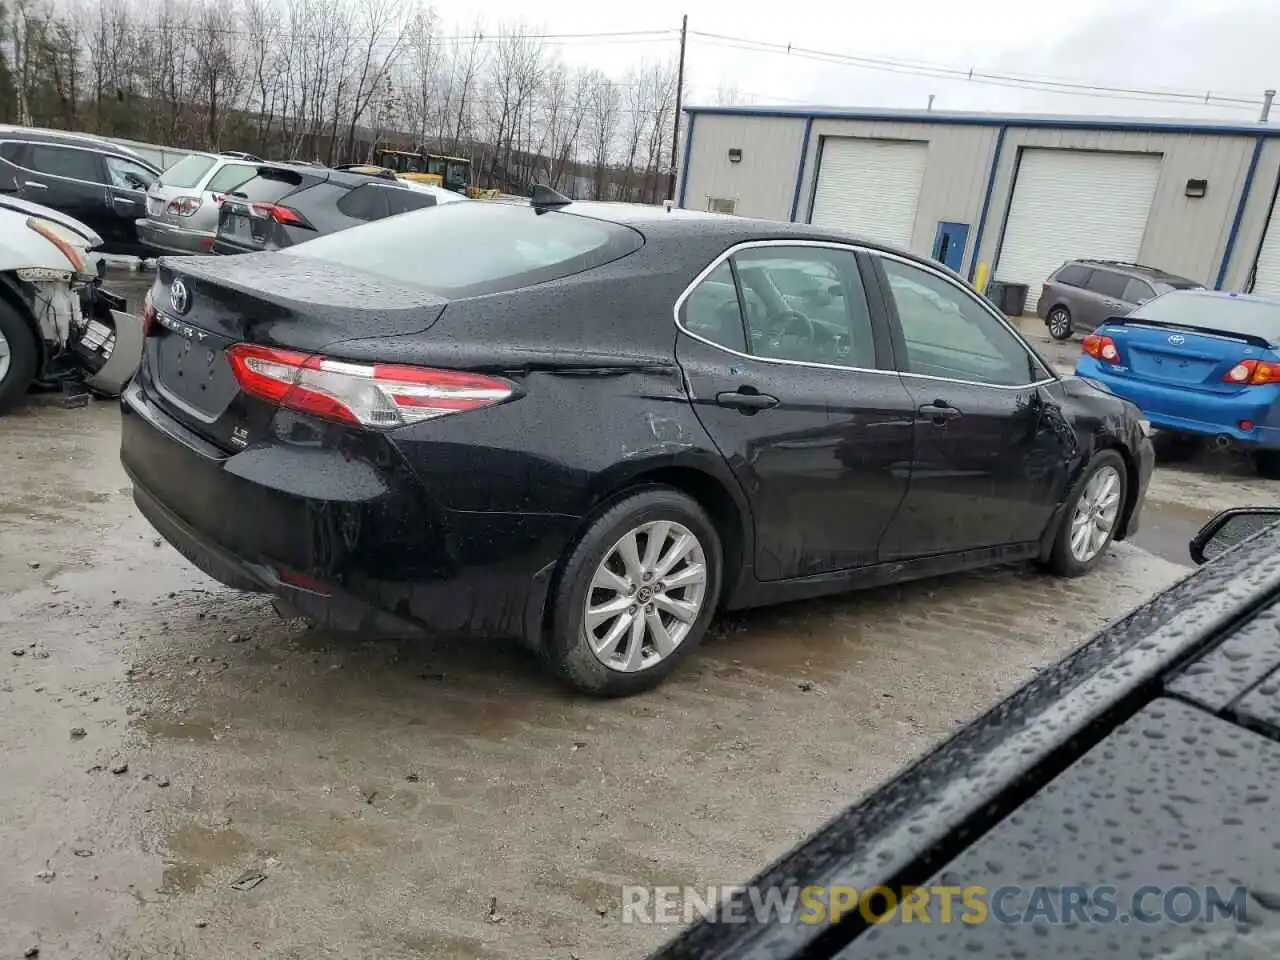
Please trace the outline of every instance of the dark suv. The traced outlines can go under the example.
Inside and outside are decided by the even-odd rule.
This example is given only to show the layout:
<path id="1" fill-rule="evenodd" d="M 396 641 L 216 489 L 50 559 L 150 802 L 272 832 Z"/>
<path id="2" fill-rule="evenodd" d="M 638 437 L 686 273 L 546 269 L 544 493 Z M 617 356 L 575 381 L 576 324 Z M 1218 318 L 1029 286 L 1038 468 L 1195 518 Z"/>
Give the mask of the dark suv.
<path id="1" fill-rule="evenodd" d="M 101 251 L 114 254 L 147 255 L 137 236 L 135 221 L 145 213 L 145 190 L 160 177 L 159 169 L 128 148 L 99 137 L 0 124 L 0 191 L 59 211 L 85 224 L 103 238 Z"/>
<path id="2" fill-rule="evenodd" d="M 1045 321 L 1051 336 L 1058 340 L 1068 340 L 1076 332 L 1089 333 L 1111 316 L 1125 315 L 1143 303 L 1173 289 L 1203 289 L 1203 284 L 1153 267 L 1115 261 L 1076 259 L 1065 263 L 1045 281 L 1037 306 L 1037 315 Z"/>
<path id="3" fill-rule="evenodd" d="M 222 197 L 217 234 L 211 250 L 217 254 L 234 254 L 280 249 L 320 236 L 404 212 L 435 206 L 437 201 L 433 194 L 412 190 L 401 183 L 371 175 L 299 164 L 276 164 L 259 167 L 256 175 Z"/>

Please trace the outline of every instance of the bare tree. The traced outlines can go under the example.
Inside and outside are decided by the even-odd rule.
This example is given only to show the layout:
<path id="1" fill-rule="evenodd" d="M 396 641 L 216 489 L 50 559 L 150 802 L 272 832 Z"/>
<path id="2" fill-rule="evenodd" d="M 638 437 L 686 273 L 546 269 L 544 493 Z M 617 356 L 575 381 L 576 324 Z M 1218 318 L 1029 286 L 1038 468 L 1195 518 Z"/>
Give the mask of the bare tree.
<path id="1" fill-rule="evenodd" d="M 608 170 L 615 146 L 621 114 L 621 97 L 619 89 L 600 70 L 593 70 L 589 78 L 588 114 L 586 120 L 589 156 L 592 169 L 593 199 L 605 199 Z"/>

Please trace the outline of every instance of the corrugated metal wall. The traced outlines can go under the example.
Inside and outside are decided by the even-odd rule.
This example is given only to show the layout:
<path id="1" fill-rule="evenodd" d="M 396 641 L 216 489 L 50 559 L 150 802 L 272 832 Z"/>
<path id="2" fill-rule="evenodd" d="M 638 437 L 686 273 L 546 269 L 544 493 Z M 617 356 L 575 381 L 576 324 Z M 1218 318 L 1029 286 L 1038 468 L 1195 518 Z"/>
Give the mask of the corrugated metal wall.
<path id="1" fill-rule="evenodd" d="M 1012 193 L 1020 148 L 1028 147 L 1141 153 L 1161 155 L 1161 173 L 1138 259 L 1213 286 L 1218 273 L 1256 140 L 1248 136 L 1057 129 L 1008 129 L 993 189 L 992 214 L 995 218 L 985 234 L 979 258 L 998 267 L 997 254 Z M 1185 197 L 1186 180 L 1193 178 L 1208 180 L 1206 197 L 1195 199 Z"/>
<path id="2" fill-rule="evenodd" d="M 1235 236 L 1222 286 L 1227 289 L 1242 289 L 1256 258 L 1280 169 L 1280 138 L 1265 139 L 1238 226 L 1235 219 L 1258 138 L 1245 134 L 1230 134 L 1008 127 L 1003 138 L 979 250 L 974 248 L 999 136 L 999 125 L 814 118 L 800 180 L 796 220 L 808 221 L 823 138 L 842 136 L 928 141 L 930 151 L 910 246 L 915 252 L 928 255 L 940 220 L 971 225 L 962 273 L 982 261 L 993 264 L 1004 232 L 1020 148 L 1031 147 L 1147 153 L 1162 156 L 1161 174 L 1139 259 L 1214 286 L 1235 225 Z M 687 173 L 681 176 L 685 207 L 706 210 L 708 198 L 734 198 L 739 215 L 790 220 L 807 121 L 800 117 L 698 114 L 694 123 Z M 1187 179 L 1207 179 L 1207 195 L 1197 199 L 1184 196 Z M 729 163 L 730 147 L 744 151 L 741 163 Z"/>
<path id="3" fill-rule="evenodd" d="M 686 208 L 705 211 L 711 198 L 736 200 L 735 211 L 738 215 L 783 220 L 789 219 L 805 122 L 801 119 L 744 117 L 703 114 L 697 116 L 692 129 L 693 147 L 689 154 L 687 183 L 678 185 L 677 192 Z M 744 151 L 740 163 L 730 163 L 727 153 L 732 147 Z"/>
<path id="4" fill-rule="evenodd" d="M 996 129 L 992 127 L 874 121 L 844 121 L 820 120 L 813 124 L 801 187 L 801 202 L 797 220 L 807 221 L 811 205 L 820 148 L 825 137 L 849 137 L 926 141 L 929 145 L 929 154 L 912 234 L 911 250 L 927 255 L 931 250 L 938 223 L 942 221 L 969 223 L 970 230 L 964 265 L 968 266 L 995 145 Z"/>

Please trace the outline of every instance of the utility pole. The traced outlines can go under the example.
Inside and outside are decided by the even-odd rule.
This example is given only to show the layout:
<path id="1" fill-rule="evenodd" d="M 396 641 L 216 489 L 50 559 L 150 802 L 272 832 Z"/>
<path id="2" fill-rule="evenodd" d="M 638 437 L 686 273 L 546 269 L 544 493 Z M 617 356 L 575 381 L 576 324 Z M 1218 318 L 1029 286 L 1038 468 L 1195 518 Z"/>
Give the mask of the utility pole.
<path id="1" fill-rule="evenodd" d="M 932 111 L 933 104 L 935 99 L 935 94 L 929 94 L 928 97 L 927 111 Z"/>
<path id="2" fill-rule="evenodd" d="M 1264 92 L 1264 99 L 1261 113 L 1259 121 L 1265 123 L 1269 121 L 1269 114 L 1277 91 L 1273 89 L 1269 89 Z"/>
<path id="3" fill-rule="evenodd" d="M 685 62 L 687 30 L 687 14 L 682 16 L 682 25 L 680 33 L 680 46 L 672 146 L 671 151 L 671 169 L 668 186 L 667 199 L 674 201 L 677 176 L 677 163 L 682 104 L 683 82 Z"/>

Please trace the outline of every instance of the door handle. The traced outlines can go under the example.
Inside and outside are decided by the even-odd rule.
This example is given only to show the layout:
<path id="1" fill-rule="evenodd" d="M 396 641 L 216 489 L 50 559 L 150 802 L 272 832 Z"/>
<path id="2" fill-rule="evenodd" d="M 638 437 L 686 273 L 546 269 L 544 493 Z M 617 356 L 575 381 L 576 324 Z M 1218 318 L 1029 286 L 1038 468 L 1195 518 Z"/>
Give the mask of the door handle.
<path id="1" fill-rule="evenodd" d="M 38 182 L 32 181 L 25 181 L 23 185 L 30 188 L 41 189 L 48 189 L 47 185 Z"/>
<path id="2" fill-rule="evenodd" d="M 739 391 L 717 393 L 716 398 L 717 404 L 724 407 L 739 409 L 742 413 L 753 413 L 760 410 L 772 408 L 779 404 L 778 398 L 766 394 L 762 394 L 751 388 L 743 388 Z"/>
<path id="3" fill-rule="evenodd" d="M 924 419 L 929 419 L 938 425 L 961 416 L 962 412 L 957 408 L 943 400 L 939 399 L 929 403 L 921 405 L 918 409 L 919 416 Z"/>
<path id="4" fill-rule="evenodd" d="M 126 205 L 136 207 L 140 205 L 139 201 L 126 197 L 116 196 L 112 198 L 112 203 L 117 206 L 122 206 Z"/>

